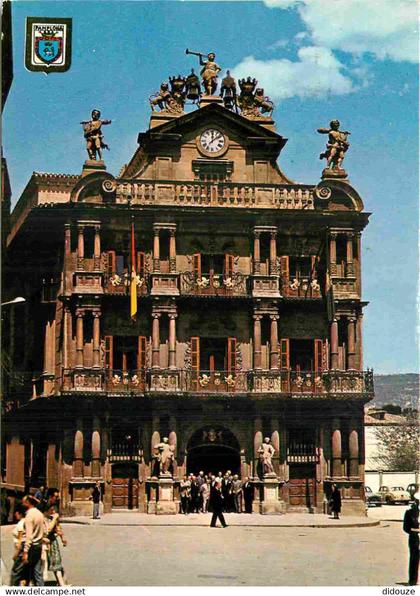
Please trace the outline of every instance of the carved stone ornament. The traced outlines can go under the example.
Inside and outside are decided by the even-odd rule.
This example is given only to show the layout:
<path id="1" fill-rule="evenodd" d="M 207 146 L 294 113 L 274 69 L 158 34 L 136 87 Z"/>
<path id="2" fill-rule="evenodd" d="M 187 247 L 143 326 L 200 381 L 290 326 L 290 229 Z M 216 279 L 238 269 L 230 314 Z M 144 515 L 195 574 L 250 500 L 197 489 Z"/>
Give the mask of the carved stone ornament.
<path id="1" fill-rule="evenodd" d="M 321 200 L 328 200 L 331 198 L 332 192 L 331 188 L 326 186 L 316 186 L 314 190 L 316 197 Z"/>

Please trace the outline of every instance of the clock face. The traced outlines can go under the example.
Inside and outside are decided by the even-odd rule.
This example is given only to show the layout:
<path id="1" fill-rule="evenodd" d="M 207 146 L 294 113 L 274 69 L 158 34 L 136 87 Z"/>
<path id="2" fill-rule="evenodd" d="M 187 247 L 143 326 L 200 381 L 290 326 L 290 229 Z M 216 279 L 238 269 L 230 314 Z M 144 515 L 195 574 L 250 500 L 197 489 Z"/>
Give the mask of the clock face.
<path id="1" fill-rule="evenodd" d="M 219 152 L 223 150 L 225 146 L 226 142 L 225 136 L 217 129 L 207 129 L 201 134 L 199 139 L 202 149 L 209 153 L 214 154 Z"/>

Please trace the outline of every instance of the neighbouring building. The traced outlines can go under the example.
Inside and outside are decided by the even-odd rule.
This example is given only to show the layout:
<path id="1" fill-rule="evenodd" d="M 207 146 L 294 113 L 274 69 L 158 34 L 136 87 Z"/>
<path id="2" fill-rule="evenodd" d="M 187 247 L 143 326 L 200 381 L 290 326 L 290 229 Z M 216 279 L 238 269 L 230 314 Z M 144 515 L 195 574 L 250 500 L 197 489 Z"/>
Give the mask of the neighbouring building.
<path id="1" fill-rule="evenodd" d="M 22 294 L 27 302 L 6 312 L 4 346 L 11 364 L 5 379 L 5 447 L 2 465 L 3 482 L 9 487 L 58 486 L 65 514 L 90 514 L 90 493 L 95 481 L 103 483 L 105 510 L 128 508 L 150 513 L 177 512 L 180 478 L 186 473 L 230 471 L 253 478 L 255 489 L 254 512 L 322 511 L 333 482 L 342 489 L 344 514 L 364 512 L 364 405 L 374 396 L 372 371 L 363 371 L 361 273 L 361 236 L 369 216 L 340 163 L 324 169 L 320 182 L 302 184 L 291 181 L 278 166 L 278 158 L 287 141 L 275 130 L 271 104 L 250 79 L 239 81 L 240 92 L 225 83 L 221 98 L 207 84 L 205 94 L 189 80 L 177 77 L 152 100 L 150 128 L 138 136 L 139 149 L 116 177 L 107 172 L 104 164 L 92 151 L 80 174 L 34 173 L 13 211 L 7 243 L 6 299 Z M 168 472 L 160 473 L 155 448 L 166 436 L 175 459 Z M 265 436 L 275 449 L 272 461 L 274 473 L 263 474 L 260 457 Z M 136 318 L 130 316 L 133 283 L 137 302 Z M 189 99 L 196 103 L 186 111 Z"/>

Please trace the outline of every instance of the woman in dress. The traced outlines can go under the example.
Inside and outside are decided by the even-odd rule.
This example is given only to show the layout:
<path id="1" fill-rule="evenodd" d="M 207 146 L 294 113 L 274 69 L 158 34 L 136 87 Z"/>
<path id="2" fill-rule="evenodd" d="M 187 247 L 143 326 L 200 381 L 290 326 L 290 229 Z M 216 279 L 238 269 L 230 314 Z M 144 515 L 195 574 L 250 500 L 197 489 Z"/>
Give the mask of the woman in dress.
<path id="1" fill-rule="evenodd" d="M 48 542 L 47 557 L 48 565 L 48 569 L 54 573 L 59 586 L 64 586 L 68 584 L 65 578 L 64 570 L 62 562 L 60 549 L 58 539 L 60 537 L 63 546 L 67 546 L 67 542 L 63 534 L 61 526 L 59 522 L 59 515 L 56 511 L 54 506 L 50 504 L 44 512 L 44 515 L 46 519 L 46 534 Z"/>
<path id="2" fill-rule="evenodd" d="M 330 506 L 332 514 L 333 512 L 334 519 L 339 519 L 339 515 L 341 511 L 341 494 L 336 484 L 334 484 L 332 490 L 330 501 Z"/>

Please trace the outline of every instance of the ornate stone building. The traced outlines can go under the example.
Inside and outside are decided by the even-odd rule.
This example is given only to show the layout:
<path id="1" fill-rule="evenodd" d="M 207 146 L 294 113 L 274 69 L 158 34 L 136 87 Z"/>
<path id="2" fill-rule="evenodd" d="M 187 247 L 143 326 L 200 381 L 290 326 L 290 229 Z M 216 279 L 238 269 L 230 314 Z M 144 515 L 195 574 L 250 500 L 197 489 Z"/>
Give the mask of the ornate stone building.
<path id="1" fill-rule="evenodd" d="M 275 129 L 271 104 L 251 79 L 240 81 L 241 94 L 226 83 L 220 96 L 203 94 L 176 77 L 152 101 L 150 128 L 138 136 L 138 150 L 115 178 L 91 150 L 81 175 L 34 173 L 11 215 L 7 260 L 8 295 L 25 295 L 25 307 L 5 317 L 10 336 L 4 341 L 13 366 L 6 383 L 6 443 L 3 479 L 7 487 L 59 486 L 63 513 L 90 513 L 89 493 L 96 479 L 103 484 L 105 510 L 132 508 L 151 513 L 177 512 L 179 478 L 186 472 L 230 471 L 254 478 L 255 488 L 254 510 L 262 513 L 292 510 L 320 511 L 334 481 L 342 488 L 344 513 L 364 512 L 364 404 L 373 397 L 372 372 L 363 370 L 361 278 L 361 234 L 368 220 L 362 201 L 341 166 L 332 160 L 318 184 L 295 184 L 281 171 L 277 160 L 287 141 Z M 168 472 L 160 473 L 155 447 L 167 436 L 174 460 Z M 264 436 L 272 440 L 274 474 L 263 474 L 260 457 Z M 130 318 L 130 296 L 133 283 L 137 297 L 137 317 Z M 185 110 L 188 99 L 196 103 L 191 112 Z"/>

